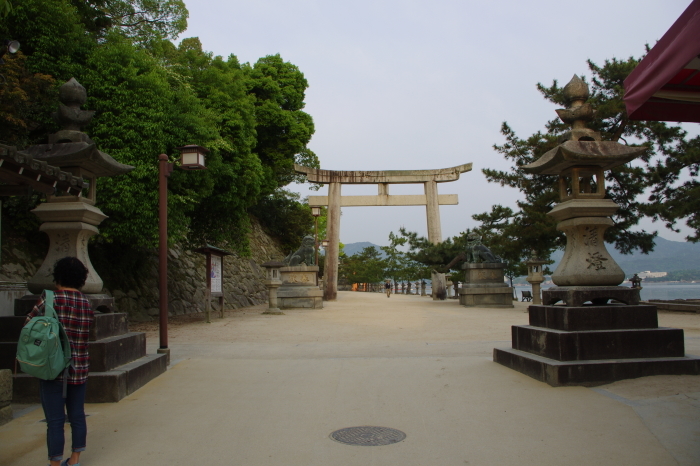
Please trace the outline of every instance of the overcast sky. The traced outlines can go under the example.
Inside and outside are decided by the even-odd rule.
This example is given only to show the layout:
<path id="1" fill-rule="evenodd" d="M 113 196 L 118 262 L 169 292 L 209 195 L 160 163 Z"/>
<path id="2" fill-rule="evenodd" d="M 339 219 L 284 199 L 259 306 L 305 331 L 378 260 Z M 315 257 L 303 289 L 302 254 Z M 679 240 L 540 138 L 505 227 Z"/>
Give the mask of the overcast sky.
<path id="1" fill-rule="evenodd" d="M 473 162 L 473 171 L 463 174 L 458 181 L 438 184 L 439 194 L 459 194 L 459 205 L 440 207 L 443 240 L 476 225 L 471 215 L 488 211 L 494 203 L 514 207 L 519 191 L 486 182 L 481 168 L 508 169 L 508 163 L 491 147 L 504 141 L 499 131 L 504 120 L 523 138 L 543 128 L 546 121 L 555 117 L 555 106 L 543 99 L 535 87 L 538 82 L 548 85 L 556 78 L 563 86 L 575 74 L 590 76 L 585 60 L 590 59 L 602 66 L 605 59 L 641 56 L 646 42 L 653 46 L 689 4 L 690 0 L 492 1 L 355 0 L 351 2 L 327 0 L 265 0 L 245 1 L 185 0 L 190 13 L 188 29 L 181 37 L 200 37 L 204 49 L 225 57 L 234 53 L 240 61 L 253 63 L 262 56 L 278 54 L 301 69 L 309 83 L 305 109 L 314 119 L 316 131 L 310 144 L 325 170 L 352 170 L 437 169 Z M 343 207 L 341 222 L 341 243 L 366 241 L 385 246 L 389 233 L 403 227 L 427 236 L 425 207 Z M 668 239 L 683 240 L 685 234 L 674 234 L 658 223 L 646 222 L 643 227 Z M 393 185 L 389 194 L 423 194 L 423 185 Z M 343 194 L 377 194 L 376 185 L 344 186 Z M 304 185 L 292 185 L 288 188 L 306 195 L 325 194 L 327 187 L 313 193 Z"/>

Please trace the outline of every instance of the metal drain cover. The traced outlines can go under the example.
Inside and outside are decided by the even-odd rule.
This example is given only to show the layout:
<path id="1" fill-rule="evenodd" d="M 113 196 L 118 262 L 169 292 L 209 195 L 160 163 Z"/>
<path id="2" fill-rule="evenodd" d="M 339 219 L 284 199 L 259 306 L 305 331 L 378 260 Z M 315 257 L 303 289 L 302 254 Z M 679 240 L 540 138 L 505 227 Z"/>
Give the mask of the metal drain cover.
<path id="1" fill-rule="evenodd" d="M 377 446 L 388 445 L 400 442 L 406 438 L 406 434 L 396 429 L 372 426 L 361 426 L 345 428 L 332 432 L 329 436 L 334 440 L 348 445 L 371 446 Z"/>

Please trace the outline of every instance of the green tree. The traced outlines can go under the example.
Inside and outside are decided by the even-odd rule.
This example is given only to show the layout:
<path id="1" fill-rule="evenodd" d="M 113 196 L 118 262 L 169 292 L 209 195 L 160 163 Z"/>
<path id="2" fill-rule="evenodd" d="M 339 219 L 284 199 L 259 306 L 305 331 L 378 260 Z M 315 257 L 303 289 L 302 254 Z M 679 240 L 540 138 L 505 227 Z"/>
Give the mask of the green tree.
<path id="1" fill-rule="evenodd" d="M 383 281 L 386 275 L 386 261 L 381 257 L 381 253 L 373 245 L 365 248 L 359 253 L 344 259 L 342 265 L 339 269 L 339 275 L 350 283 L 365 283 L 374 284 Z"/>
<path id="2" fill-rule="evenodd" d="M 296 175 L 293 169 L 294 163 L 316 168 L 320 167 L 317 157 L 307 146 L 314 132 L 314 125 L 311 116 L 302 110 L 305 106 L 304 99 L 308 82 L 297 66 L 283 60 L 279 54 L 262 58 L 252 66 L 248 65 L 243 66 L 248 78 L 248 91 L 254 98 L 257 138 L 256 153 L 264 165 L 266 184 L 263 192 L 268 193 L 293 181 L 304 181 L 303 176 Z"/>
<path id="3" fill-rule="evenodd" d="M 636 249 L 646 254 L 653 249 L 655 233 L 630 231 L 644 215 L 663 221 L 672 229 L 677 221 L 684 220 L 696 233 L 686 238 L 691 241 L 700 240 L 700 195 L 697 174 L 700 162 L 700 136 L 687 140 L 687 134 L 682 128 L 659 122 L 644 122 L 628 120 L 623 101 L 623 81 L 638 63 L 638 59 L 630 58 L 626 60 L 606 60 L 602 68 L 588 60 L 588 67 L 592 74 L 590 103 L 597 109 L 596 119 L 588 126 L 601 133 L 603 140 L 645 144 L 647 150 L 637 163 L 628 164 L 606 172 L 606 196 L 622 206 L 613 217 L 614 225 L 606 231 L 605 239 L 623 253 L 629 253 Z M 501 131 L 505 138 L 505 144 L 494 145 L 494 149 L 512 163 L 511 169 L 504 171 L 486 169 L 482 170 L 489 181 L 520 190 L 526 199 L 517 202 L 519 211 L 509 212 L 501 206 L 494 206 L 491 212 L 475 215 L 475 219 L 482 222 L 480 230 L 484 231 L 491 225 L 498 225 L 495 229 L 501 237 L 497 244 L 513 243 L 501 252 L 512 260 L 519 256 L 522 262 L 533 250 L 546 259 L 552 250 L 565 246 L 564 234 L 556 230 L 556 222 L 546 215 L 558 201 L 557 176 L 528 175 L 521 167 L 531 163 L 558 144 L 559 139 L 570 127 L 557 119 L 546 122 L 546 129 L 521 140 L 507 123 L 503 123 Z M 560 106 L 566 106 L 561 88 L 556 80 L 548 87 L 538 83 L 537 88 L 545 99 Z M 641 200 L 646 189 L 650 189 L 652 194 L 646 201 Z"/>
<path id="4" fill-rule="evenodd" d="M 4 17 L 11 13 L 12 9 L 12 3 L 8 0 L 0 0 L 0 17 Z"/>
<path id="5" fill-rule="evenodd" d="M 187 19 L 189 14 L 182 0 L 74 0 L 70 1 L 80 16 L 86 30 L 94 34 L 98 37 L 102 37 L 115 28 L 136 42 L 147 43 L 155 39 L 176 39 L 187 27 Z"/>
<path id="6" fill-rule="evenodd" d="M 262 197 L 251 211 L 261 222 L 268 232 L 280 240 L 283 250 L 287 253 L 298 250 L 304 236 L 313 234 L 313 219 L 309 207 L 300 202 L 300 195 L 283 189 L 278 189 L 274 193 Z"/>
<path id="7" fill-rule="evenodd" d="M 386 265 L 385 272 L 386 277 L 392 279 L 394 283 L 402 281 L 430 278 L 430 270 L 419 263 L 409 258 L 407 254 L 398 248 L 404 246 L 408 240 L 406 237 L 397 235 L 390 231 L 389 238 L 390 246 L 383 246 L 379 248 L 384 252 Z"/>
<path id="8" fill-rule="evenodd" d="M 98 203 L 109 217 L 101 226 L 101 234 L 96 240 L 150 248 L 157 240 L 157 156 L 163 152 L 176 161 L 178 145 L 198 144 L 210 149 L 206 171 L 184 173 L 175 169 L 169 180 L 169 237 L 172 242 L 222 242 L 244 254 L 248 249 L 249 213 L 263 217 L 260 206 L 281 203 L 284 207 L 272 226 L 287 244 L 311 225 L 308 207 L 278 189 L 295 179 L 293 161 L 318 167 L 318 159 L 306 146 L 313 132 L 312 118 L 302 110 L 307 82 L 297 67 L 278 56 L 265 57 L 254 65 L 241 65 L 233 54 L 226 59 L 205 51 L 197 38 L 184 39 L 177 47 L 169 41 L 186 28 L 187 11 L 182 0 L 28 0 L 16 5 L 6 17 L 0 16 L 0 29 L 8 37 L 21 41 L 23 54 L 12 58 L 13 70 L 8 69 L 9 86 L 0 91 L 0 139 L 22 148 L 59 129 L 50 116 L 55 108 L 56 87 L 74 76 L 88 91 L 87 109 L 97 111 L 91 125 L 83 129 L 97 143 L 99 148 L 121 162 L 136 167 L 130 174 L 98 181 Z M 39 199 L 20 200 L 9 212 L 28 212 Z"/>
<path id="9" fill-rule="evenodd" d="M 416 232 L 409 232 L 403 227 L 398 231 L 405 240 L 409 248 L 406 254 L 408 258 L 425 266 L 430 270 L 434 269 L 442 272 L 446 272 L 446 265 L 450 263 L 454 258 L 464 250 L 465 244 L 462 236 L 447 239 L 441 243 L 435 244 L 431 243 L 427 238 L 419 236 Z"/>

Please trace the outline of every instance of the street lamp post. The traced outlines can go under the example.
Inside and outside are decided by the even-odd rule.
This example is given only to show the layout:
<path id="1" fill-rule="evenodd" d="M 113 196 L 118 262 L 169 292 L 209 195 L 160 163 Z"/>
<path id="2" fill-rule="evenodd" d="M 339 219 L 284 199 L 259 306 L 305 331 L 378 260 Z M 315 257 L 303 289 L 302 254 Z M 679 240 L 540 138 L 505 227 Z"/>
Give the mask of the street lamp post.
<path id="1" fill-rule="evenodd" d="M 326 299 L 325 290 L 325 284 L 327 280 L 327 262 L 324 262 L 325 266 L 324 267 L 323 281 L 324 285 L 324 294 L 323 299 Z M 327 248 L 329 244 L 329 239 L 325 239 L 321 241 L 321 245 L 324 249 L 326 252 L 325 254 L 327 254 L 327 249 Z M 325 257 L 327 258 L 327 255 Z"/>
<path id="2" fill-rule="evenodd" d="M 321 208 L 318 206 L 312 206 L 311 209 L 312 215 L 315 220 L 315 265 L 317 266 L 319 265 L 318 256 L 318 249 L 319 245 L 318 240 L 318 218 L 321 213 Z"/>
<path id="3" fill-rule="evenodd" d="M 159 333 L 160 339 L 158 353 L 167 354 L 168 364 L 170 351 L 168 347 L 168 302 L 167 279 L 167 254 L 168 250 L 167 215 L 167 180 L 174 168 L 175 164 L 168 162 L 169 158 L 166 154 L 159 154 L 159 161 Z M 191 145 L 178 148 L 181 153 L 180 163 L 183 169 L 193 170 L 206 168 L 204 164 L 205 156 L 208 150 L 199 146 Z"/>

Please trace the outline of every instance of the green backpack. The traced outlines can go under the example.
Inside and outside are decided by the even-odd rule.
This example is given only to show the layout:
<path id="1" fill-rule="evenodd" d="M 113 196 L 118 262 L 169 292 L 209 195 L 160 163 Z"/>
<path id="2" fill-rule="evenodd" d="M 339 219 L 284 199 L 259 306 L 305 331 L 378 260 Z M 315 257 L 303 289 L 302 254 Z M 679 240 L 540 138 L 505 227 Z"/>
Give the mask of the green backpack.
<path id="1" fill-rule="evenodd" d="M 33 318 L 22 328 L 18 344 L 16 358 L 23 373 L 45 380 L 54 380 L 64 371 L 64 385 L 67 378 L 67 370 L 71 363 L 71 352 L 70 343 L 63 326 L 60 322 L 53 306 L 54 298 L 54 292 L 46 289 L 45 311 L 43 316 L 37 316 Z"/>

